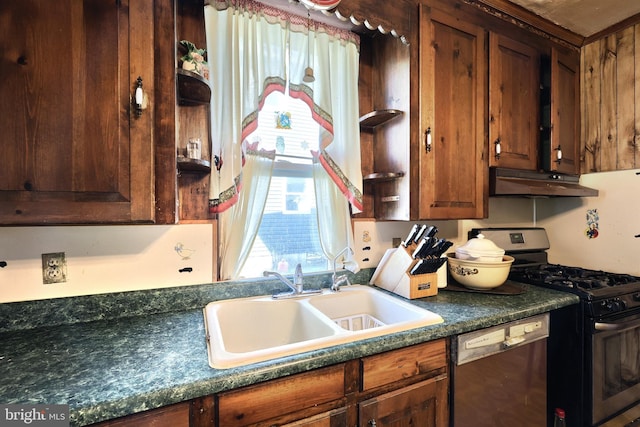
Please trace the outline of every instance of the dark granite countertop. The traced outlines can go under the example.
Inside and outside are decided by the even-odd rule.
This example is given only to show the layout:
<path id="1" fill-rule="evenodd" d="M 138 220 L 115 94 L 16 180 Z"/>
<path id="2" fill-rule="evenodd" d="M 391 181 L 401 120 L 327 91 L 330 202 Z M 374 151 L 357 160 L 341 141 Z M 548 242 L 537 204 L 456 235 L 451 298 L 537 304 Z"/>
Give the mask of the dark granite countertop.
<path id="1" fill-rule="evenodd" d="M 444 317 L 444 323 L 236 368 L 217 370 L 208 366 L 202 309 L 208 300 L 228 298 L 233 290 L 227 285 L 210 284 L 162 291 L 131 293 L 107 296 L 81 297 L 39 302 L 0 304 L 0 314 L 5 323 L 0 326 L 0 403 L 35 404 L 70 404 L 71 425 L 79 426 L 180 402 L 194 398 L 324 366 L 519 319 L 577 303 L 579 298 L 571 294 L 525 285 L 526 292 L 518 295 L 493 295 L 442 290 L 435 296 L 411 301 L 416 305 L 430 310 Z M 172 307 L 178 311 L 146 312 L 142 300 L 155 303 L 173 301 Z M 69 308 L 64 312 L 73 319 L 56 322 L 54 310 L 61 310 L 65 303 Z M 27 328 L 20 315 L 38 318 Z M 77 313 L 83 310 L 93 313 L 93 318 L 83 318 Z M 258 294 L 256 288 L 248 290 L 245 285 L 244 292 Z M 7 315 L 11 317 L 11 327 L 7 326 Z M 52 325 L 47 327 L 46 318 L 52 319 Z M 126 304 L 137 304 L 138 308 L 132 309 Z M 35 313 L 40 304 L 41 312 Z"/>

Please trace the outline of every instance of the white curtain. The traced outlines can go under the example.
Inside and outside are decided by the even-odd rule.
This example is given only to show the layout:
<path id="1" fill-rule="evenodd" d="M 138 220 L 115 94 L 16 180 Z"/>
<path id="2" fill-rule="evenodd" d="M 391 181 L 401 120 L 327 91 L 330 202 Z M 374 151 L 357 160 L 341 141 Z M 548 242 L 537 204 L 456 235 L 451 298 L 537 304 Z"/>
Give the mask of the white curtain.
<path id="1" fill-rule="evenodd" d="M 257 195 L 265 182 L 250 177 L 247 169 L 247 137 L 257 128 L 257 117 L 262 101 L 275 89 L 306 101 L 312 110 L 313 117 L 321 126 L 320 149 L 316 156 L 326 175 L 314 185 L 331 186 L 318 193 L 318 218 L 323 249 L 329 260 L 348 245 L 353 247 L 350 216 L 341 213 L 349 210 L 349 202 L 354 213 L 362 210 L 362 179 L 360 167 L 358 84 L 359 42 L 357 36 L 349 32 L 312 22 L 311 39 L 307 37 L 308 22 L 306 17 L 299 17 L 251 0 L 216 1 L 205 9 L 208 56 L 212 89 L 212 154 L 217 157 L 217 170 L 211 176 L 210 211 L 219 214 L 221 229 L 221 279 L 234 279 L 256 235 L 244 232 L 246 225 L 239 218 L 261 217 L 267 195 Z M 310 43 L 310 60 L 315 76 L 315 83 L 302 83 Z M 252 208 L 252 215 L 229 212 L 235 210 Z M 258 200 L 238 206 L 239 200 L 244 197 Z M 260 152 L 260 147 L 253 147 L 252 152 Z M 335 197 L 336 190 L 343 197 Z"/>
<path id="2" fill-rule="evenodd" d="M 237 278 L 248 257 L 252 245 L 257 235 L 269 190 L 275 155 L 274 151 L 255 151 L 255 146 L 247 148 L 245 156 L 245 163 L 243 168 L 241 181 L 246 188 L 239 192 L 238 201 L 224 213 L 225 220 L 220 223 L 220 249 L 223 259 L 235 260 L 235 262 L 222 262 L 220 270 L 221 277 Z"/>

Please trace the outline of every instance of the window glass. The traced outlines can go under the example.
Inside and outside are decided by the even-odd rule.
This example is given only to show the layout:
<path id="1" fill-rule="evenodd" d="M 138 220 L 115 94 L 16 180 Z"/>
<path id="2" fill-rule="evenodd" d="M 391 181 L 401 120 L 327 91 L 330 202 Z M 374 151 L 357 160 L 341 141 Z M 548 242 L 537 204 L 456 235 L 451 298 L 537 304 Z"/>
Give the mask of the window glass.
<path id="1" fill-rule="evenodd" d="M 312 163 L 310 150 L 318 150 L 319 126 L 312 118 L 309 106 L 302 101 L 274 91 L 266 98 L 262 109 L 259 113 L 257 130 L 247 139 L 252 142 L 259 141 L 259 149 L 276 150 L 276 159 L 268 197 L 259 231 L 247 260 L 241 272 L 242 277 L 261 277 L 264 270 L 278 271 L 282 274 L 292 274 L 299 262 L 302 266 L 303 272 L 326 271 L 330 267 L 322 252 L 318 235 L 314 188 L 311 167 Z"/>

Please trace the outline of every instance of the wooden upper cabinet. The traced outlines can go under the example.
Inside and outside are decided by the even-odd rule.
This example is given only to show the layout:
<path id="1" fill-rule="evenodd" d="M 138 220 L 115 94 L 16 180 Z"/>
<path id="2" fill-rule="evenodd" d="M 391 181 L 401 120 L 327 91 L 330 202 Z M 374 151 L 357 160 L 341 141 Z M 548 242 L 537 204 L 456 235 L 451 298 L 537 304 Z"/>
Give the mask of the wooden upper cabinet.
<path id="1" fill-rule="evenodd" d="M 551 78 L 551 129 L 550 146 L 543 146 L 543 163 L 546 170 L 572 174 L 580 174 L 580 161 L 579 157 L 580 141 L 580 52 L 562 52 L 552 47 L 550 60 Z"/>
<path id="2" fill-rule="evenodd" d="M 490 36 L 489 69 L 489 85 L 490 89 L 489 100 L 489 166 L 529 170 L 536 170 L 538 166 L 539 120 L 539 110 L 538 101 L 540 94 L 539 71 L 540 63 L 538 50 L 531 46 L 492 32 Z"/>
<path id="3" fill-rule="evenodd" d="M 420 5 L 420 126 L 421 140 L 414 143 L 419 145 L 420 172 L 419 183 L 419 217 L 425 219 L 480 218 L 487 215 L 488 175 L 488 165 L 486 149 L 487 128 L 488 124 L 486 109 L 487 101 L 487 68 L 486 31 L 479 26 L 459 19 L 428 5 Z"/>
<path id="4" fill-rule="evenodd" d="M 2 55 L 0 97 L 0 129 L 2 133 L 0 164 L 0 224 L 138 223 L 154 221 L 153 120 L 154 67 L 153 44 L 153 1 L 62 0 L 58 1 L 4 2 L 0 7 L 4 25 L 0 45 Z M 137 77 L 141 77 L 147 106 L 138 117 L 130 104 Z"/>

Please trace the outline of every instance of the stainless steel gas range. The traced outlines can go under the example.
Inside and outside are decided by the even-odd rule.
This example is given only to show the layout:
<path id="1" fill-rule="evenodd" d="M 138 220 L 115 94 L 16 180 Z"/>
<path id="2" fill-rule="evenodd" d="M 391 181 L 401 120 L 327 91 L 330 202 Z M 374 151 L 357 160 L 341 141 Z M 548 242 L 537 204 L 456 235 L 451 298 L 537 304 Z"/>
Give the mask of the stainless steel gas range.
<path id="1" fill-rule="evenodd" d="M 515 258 L 509 278 L 516 281 L 573 293 L 581 298 L 580 304 L 557 310 L 551 313 L 547 371 L 549 424 L 555 407 L 566 411 L 567 427 L 595 426 L 610 427 L 640 427 L 640 277 L 548 263 L 546 250 L 550 248 L 545 228 L 487 228 L 470 230 L 469 237 L 474 237 L 480 232 Z"/>

